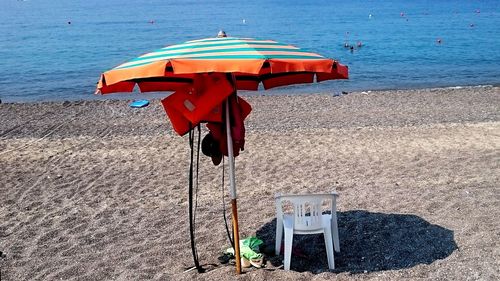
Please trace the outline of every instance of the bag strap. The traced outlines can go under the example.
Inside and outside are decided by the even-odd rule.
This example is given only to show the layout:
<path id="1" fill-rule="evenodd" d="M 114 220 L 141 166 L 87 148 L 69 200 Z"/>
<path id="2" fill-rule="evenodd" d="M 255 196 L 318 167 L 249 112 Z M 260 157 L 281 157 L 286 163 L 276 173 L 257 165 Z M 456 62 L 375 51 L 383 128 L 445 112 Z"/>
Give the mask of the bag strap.
<path id="1" fill-rule="evenodd" d="M 195 213 L 193 209 L 193 177 L 194 155 L 194 129 L 192 128 L 192 124 L 190 124 L 189 137 L 189 144 L 191 152 L 190 158 L 189 177 L 189 185 L 188 189 L 189 197 L 188 199 L 189 203 L 189 223 L 191 246 L 195 267 L 199 273 L 203 273 L 205 270 L 200 266 L 196 249 L 195 240 Z M 198 147 L 197 158 L 197 171 L 196 175 L 197 177 L 196 182 L 198 185 L 198 172 L 200 140 L 200 126 L 198 124 L 198 142 L 197 149 Z M 196 204 L 197 206 L 197 199 Z"/>

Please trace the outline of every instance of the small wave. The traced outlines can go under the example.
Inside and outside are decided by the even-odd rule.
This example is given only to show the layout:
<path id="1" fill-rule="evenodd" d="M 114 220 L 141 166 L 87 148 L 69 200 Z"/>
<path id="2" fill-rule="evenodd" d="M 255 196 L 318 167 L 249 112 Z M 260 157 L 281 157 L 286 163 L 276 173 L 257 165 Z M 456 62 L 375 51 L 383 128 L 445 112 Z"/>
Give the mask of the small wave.
<path id="1" fill-rule="evenodd" d="M 456 89 L 473 88 L 485 88 L 494 87 L 494 85 L 486 84 L 484 85 L 478 85 L 462 86 L 455 86 L 443 87 L 446 89 Z"/>

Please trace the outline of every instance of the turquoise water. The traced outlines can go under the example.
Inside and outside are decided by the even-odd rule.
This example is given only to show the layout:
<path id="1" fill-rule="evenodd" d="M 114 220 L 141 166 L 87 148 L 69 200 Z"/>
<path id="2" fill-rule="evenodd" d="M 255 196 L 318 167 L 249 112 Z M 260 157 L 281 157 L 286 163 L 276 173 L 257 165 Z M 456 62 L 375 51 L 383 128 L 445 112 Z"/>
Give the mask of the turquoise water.
<path id="1" fill-rule="evenodd" d="M 221 28 L 231 36 L 271 39 L 301 47 L 339 60 L 350 67 L 350 80 L 295 86 L 269 91 L 265 94 L 280 93 L 331 92 L 342 91 L 500 84 L 500 1 L 487 0 L 459 1 L 448 0 L 420 1 L 399 0 L 387 1 L 296 1 L 176 1 L 154 0 L 105 1 L 89 0 L 84 1 L 52 0 L 0 0 L 0 98 L 5 102 L 52 100 L 76 100 L 92 98 L 100 73 L 139 55 L 165 46 L 190 40 L 215 36 Z M 343 47 L 344 43 L 355 44 L 359 41 L 364 45 L 351 51 Z"/>

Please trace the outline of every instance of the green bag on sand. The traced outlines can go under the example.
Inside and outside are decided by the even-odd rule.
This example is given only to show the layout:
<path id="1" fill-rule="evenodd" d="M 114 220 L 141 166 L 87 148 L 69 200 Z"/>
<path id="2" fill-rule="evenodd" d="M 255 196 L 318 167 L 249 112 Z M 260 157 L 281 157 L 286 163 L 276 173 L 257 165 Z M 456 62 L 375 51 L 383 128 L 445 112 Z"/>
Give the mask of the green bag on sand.
<path id="1" fill-rule="evenodd" d="M 263 242 L 263 241 L 253 236 L 240 240 L 240 255 L 245 258 L 249 260 L 253 260 L 262 258 L 263 254 L 259 253 L 259 246 L 264 243 Z M 235 255 L 234 250 L 232 247 L 224 251 L 227 253 L 231 253 L 229 254 Z"/>

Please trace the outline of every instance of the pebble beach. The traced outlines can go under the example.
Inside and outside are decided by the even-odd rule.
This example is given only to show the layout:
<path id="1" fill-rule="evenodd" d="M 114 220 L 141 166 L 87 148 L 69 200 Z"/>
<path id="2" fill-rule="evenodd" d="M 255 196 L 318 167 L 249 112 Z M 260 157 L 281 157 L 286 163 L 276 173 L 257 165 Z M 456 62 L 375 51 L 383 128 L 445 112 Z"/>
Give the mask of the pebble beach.
<path id="1" fill-rule="evenodd" d="M 358 92 L 337 96 L 322 94 L 278 95 L 242 95 L 254 108 L 245 125 L 247 132 L 245 149 L 236 159 L 236 176 L 240 237 L 256 236 L 264 241 L 265 268 L 244 268 L 244 274 L 236 276 L 234 266 L 220 263 L 217 258 L 229 247 L 222 212 L 224 206 L 230 213 L 227 169 L 212 164 L 209 158 L 200 155 L 199 182 L 197 193 L 196 233 L 199 258 L 207 272 L 202 274 L 184 270 L 192 265 L 187 213 L 189 153 L 188 137 L 175 135 L 159 101 L 154 99 L 147 108 L 131 109 L 126 100 L 86 101 L 0 104 L 0 264 L 1 280 L 345 280 L 499 280 L 500 274 L 500 87 L 475 87 Z M 282 257 L 272 255 L 276 225 L 274 199 L 275 193 L 322 193 L 331 191 L 339 193 L 338 212 L 341 252 L 335 255 L 335 270 L 329 271 L 322 235 L 297 237 L 294 246 L 303 254 L 292 257 L 291 271 L 282 270 Z M 222 187 L 223 171 L 227 179 Z"/>

